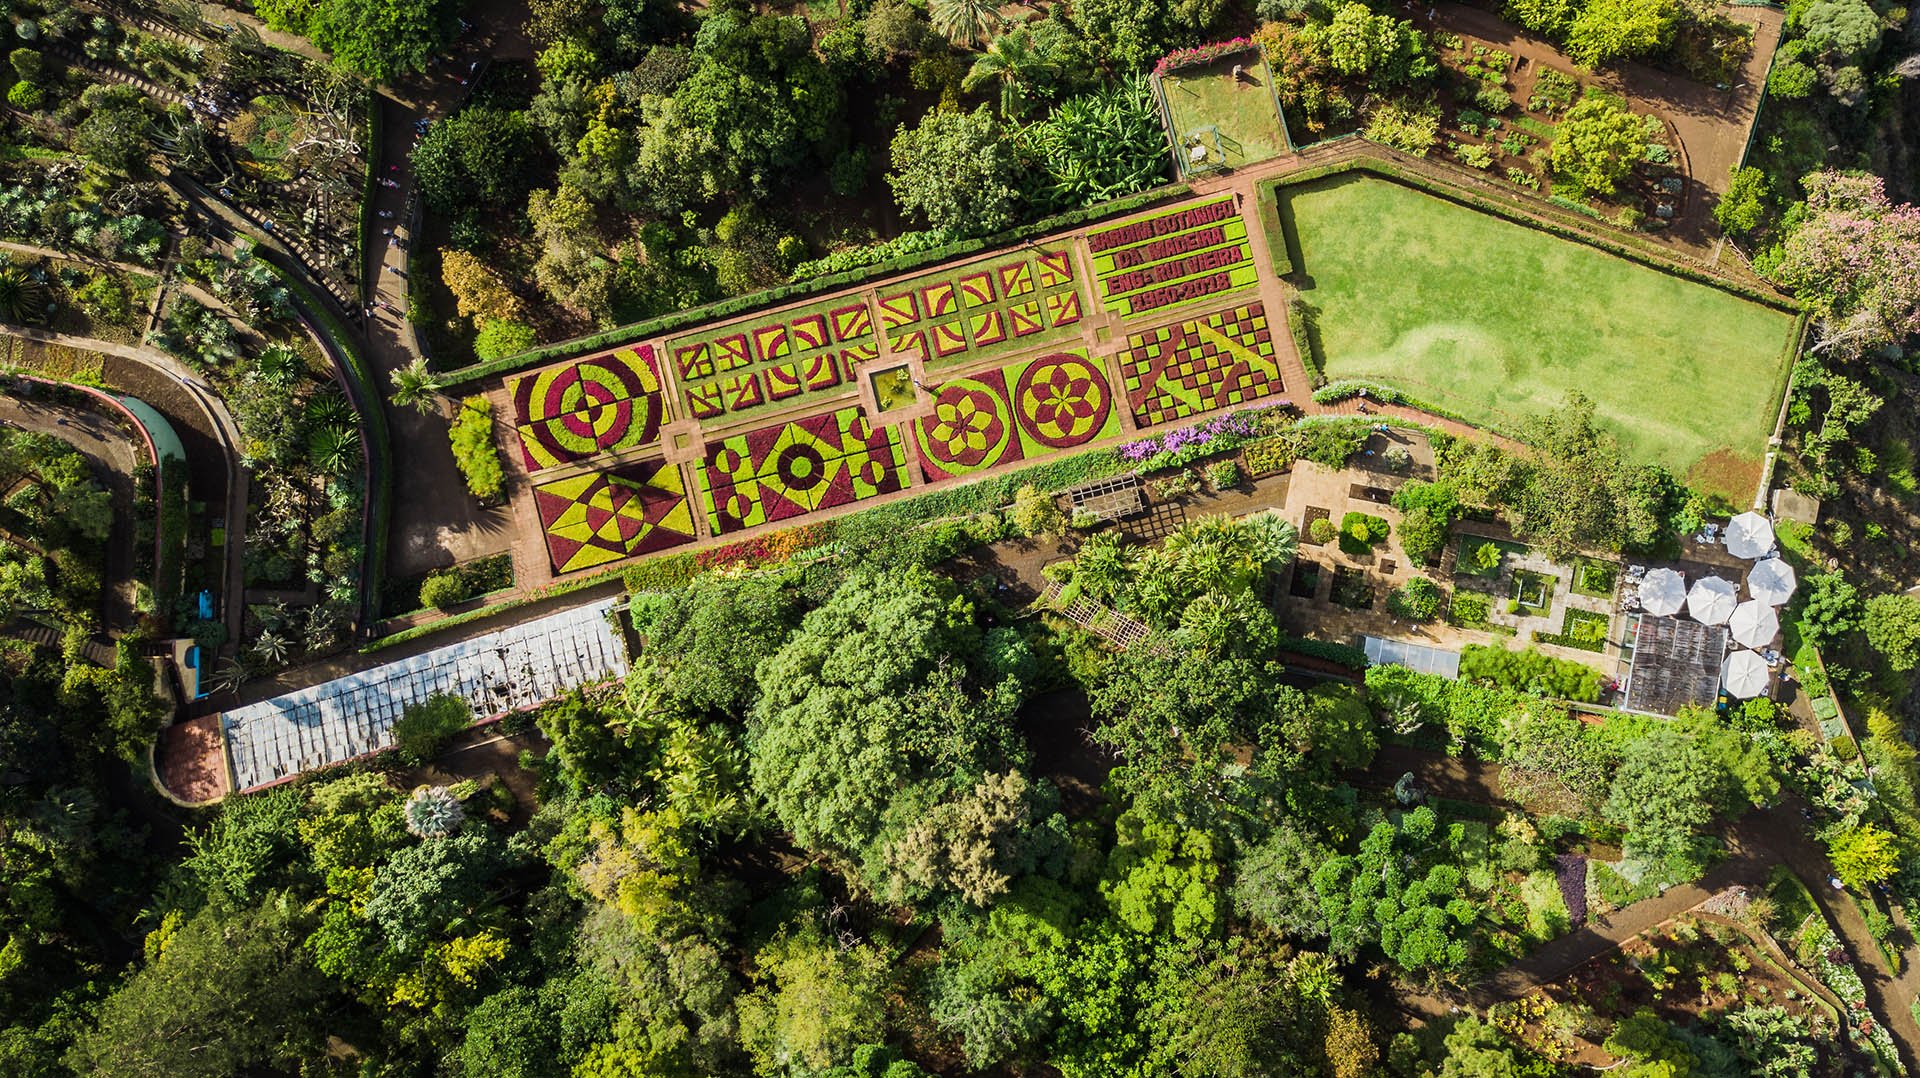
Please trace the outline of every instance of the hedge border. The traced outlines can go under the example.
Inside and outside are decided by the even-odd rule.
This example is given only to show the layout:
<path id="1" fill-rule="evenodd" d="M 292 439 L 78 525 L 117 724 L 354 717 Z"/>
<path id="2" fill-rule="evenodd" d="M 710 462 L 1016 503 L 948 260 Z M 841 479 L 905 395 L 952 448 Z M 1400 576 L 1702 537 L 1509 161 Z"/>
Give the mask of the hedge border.
<path id="1" fill-rule="evenodd" d="M 1530 212 L 1518 203 L 1473 193 L 1456 185 L 1410 171 L 1379 155 L 1379 148 L 1361 138 L 1366 149 L 1358 156 L 1305 169 L 1258 183 L 1261 198 L 1277 200 L 1280 188 L 1299 186 L 1356 171 L 1370 174 L 1551 235 L 1590 246 L 1655 270 L 1702 284 L 1783 312 L 1799 314 L 1802 306 L 1788 297 L 1756 289 L 1666 257 L 1655 252 Z"/>
<path id="2" fill-rule="evenodd" d="M 378 151 L 368 155 L 359 226 L 358 247 L 359 299 L 363 307 L 370 302 L 375 291 L 376 275 L 367 274 L 367 259 L 374 232 Z M 383 123 L 380 93 L 368 88 L 368 132 L 364 145 L 377 148 L 382 145 Z"/>
<path id="3" fill-rule="evenodd" d="M 753 311 L 823 296 L 830 292 L 1083 225 L 1192 195 L 1192 188 L 1186 182 L 1175 182 L 1119 199 L 1046 217 L 990 236 L 960 241 L 875 263 L 663 315 L 596 334 L 558 342 L 521 353 L 442 372 L 442 386 L 450 388 L 535 367 L 551 361 L 623 345 Z"/>
<path id="4" fill-rule="evenodd" d="M 391 523 L 392 477 L 392 449 L 379 383 L 347 329 L 327 303 L 313 292 L 300 275 L 287 272 L 274 258 L 262 261 L 298 296 L 304 324 L 322 338 L 356 405 L 364 435 L 363 444 L 366 455 L 367 484 L 363 531 L 363 560 L 361 576 L 361 626 L 370 628 L 377 616 Z"/>

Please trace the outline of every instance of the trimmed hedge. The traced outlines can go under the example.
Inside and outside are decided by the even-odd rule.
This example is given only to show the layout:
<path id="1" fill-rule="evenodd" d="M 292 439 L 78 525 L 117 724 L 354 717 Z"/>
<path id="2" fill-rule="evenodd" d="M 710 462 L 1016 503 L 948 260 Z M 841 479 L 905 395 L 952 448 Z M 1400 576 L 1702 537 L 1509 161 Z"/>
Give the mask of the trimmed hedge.
<path id="1" fill-rule="evenodd" d="M 1317 403 L 1335 403 L 1359 395 L 1364 391 L 1369 399 L 1380 403 L 1397 404 L 1409 404 L 1409 398 L 1400 391 L 1368 380 L 1344 380 L 1323 385 L 1312 394 L 1312 399 Z"/>
<path id="2" fill-rule="evenodd" d="M 594 335 L 559 342 L 524 352 L 443 372 L 443 385 L 452 387 L 533 367 L 550 361 L 636 342 L 688 327 L 802 299 L 1006 245 L 1102 219 L 1126 214 L 1161 202 L 1193 194 L 1185 183 L 1173 183 L 1142 193 L 1045 218 L 991 236 L 957 241 L 835 273 L 795 282 L 642 321 Z"/>
<path id="3" fill-rule="evenodd" d="M 1325 383 L 1324 360 L 1320 353 L 1317 334 L 1309 323 L 1307 314 L 1308 308 L 1304 300 L 1297 296 L 1288 301 L 1286 313 L 1288 327 L 1298 355 L 1309 377 L 1309 385 L 1318 386 Z"/>
<path id="4" fill-rule="evenodd" d="M 379 380 L 353 341 L 353 337 L 324 300 L 314 294 L 301 277 L 288 272 L 277 260 L 280 256 L 269 244 L 258 245 L 264 263 L 295 297 L 308 325 L 325 339 L 353 399 L 365 437 L 363 441 L 368 457 L 365 552 L 361 580 L 363 614 L 370 621 L 380 608 L 379 599 L 385 565 L 391 518 L 393 457 Z"/>
<path id="5" fill-rule="evenodd" d="M 1498 686 L 1542 696 L 1584 703 L 1596 703 L 1601 693 L 1603 677 L 1599 671 L 1582 663 L 1554 658 L 1534 650 L 1510 651 L 1500 647 L 1469 644 L 1462 650 L 1459 676 L 1464 679 L 1488 681 Z"/>
<path id="6" fill-rule="evenodd" d="M 1315 639 L 1282 635 L 1277 648 L 1282 652 L 1329 661 L 1346 667 L 1356 672 L 1364 672 L 1372 663 L 1363 649 L 1349 645 Z"/>

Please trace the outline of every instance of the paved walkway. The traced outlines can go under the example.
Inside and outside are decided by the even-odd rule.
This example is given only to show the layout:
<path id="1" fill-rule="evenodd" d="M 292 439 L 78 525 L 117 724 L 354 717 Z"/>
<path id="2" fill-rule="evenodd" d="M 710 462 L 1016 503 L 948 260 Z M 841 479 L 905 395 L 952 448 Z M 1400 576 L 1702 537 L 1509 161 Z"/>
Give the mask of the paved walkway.
<path id="1" fill-rule="evenodd" d="M 146 459 L 145 442 L 100 411 L 37 399 L 29 403 L 16 397 L 0 395 L 0 424 L 48 435 L 68 444 L 86 458 L 96 474 L 109 491 L 113 513 L 104 566 L 102 624 L 108 630 L 131 628 L 135 621 L 134 596 L 134 469 Z M 103 410 L 108 406 L 94 402 Z"/>
<path id="2" fill-rule="evenodd" d="M 239 429 L 217 392 L 198 375 L 170 356 L 155 350 L 38 329 L 0 323 L 0 334 L 96 352 L 125 359 L 153 373 L 158 380 L 179 384 L 203 414 L 207 423 L 218 435 L 226 472 L 224 509 L 227 523 L 226 570 L 223 618 L 230 640 L 239 640 L 244 612 L 244 534 L 247 518 L 249 476 L 240 463 L 242 440 Z M 147 394 L 141 398 L 159 409 L 165 405 Z"/>

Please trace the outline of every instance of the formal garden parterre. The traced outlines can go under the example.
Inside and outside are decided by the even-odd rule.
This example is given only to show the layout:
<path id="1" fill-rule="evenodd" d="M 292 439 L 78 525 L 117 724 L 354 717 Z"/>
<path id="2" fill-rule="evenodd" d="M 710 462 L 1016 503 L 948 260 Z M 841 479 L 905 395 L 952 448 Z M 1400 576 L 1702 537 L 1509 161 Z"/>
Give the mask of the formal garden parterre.
<path id="1" fill-rule="evenodd" d="M 790 520 L 818 510 L 840 506 L 907 488 L 905 448 L 898 428 L 871 424 L 862 408 L 855 406 L 753 430 L 707 443 L 705 455 L 698 467 L 701 504 L 714 534 L 728 534 L 771 522 Z"/>
<path id="2" fill-rule="evenodd" d="M 1215 313 L 1129 334 L 1119 358 L 1130 409 L 1136 425 L 1146 428 L 1257 400 L 1280 392 L 1283 387 L 1264 304 L 1253 302 Z"/>
<path id="3" fill-rule="evenodd" d="M 1013 258 L 987 260 L 915 279 L 878 292 L 878 311 L 891 353 L 919 358 L 929 368 L 950 366 L 1015 349 L 1031 348 L 1078 334 L 1085 307 L 1069 249 L 1064 245 L 1049 249 L 1033 248 Z"/>
<path id="4" fill-rule="evenodd" d="M 669 413 L 652 347 L 643 345 L 625 348 L 546 371 L 509 380 L 507 389 L 513 401 L 514 426 L 525 467 L 531 472 L 656 443 Z"/>
<path id="5" fill-rule="evenodd" d="M 931 481 L 965 475 L 1083 445 L 1118 434 L 1120 425 L 1112 390 L 1100 365 L 1088 358 L 1083 348 L 1019 361 L 1004 367 L 946 380 L 934 398 L 932 411 L 914 423 L 915 441 L 923 474 Z"/>
<path id="6" fill-rule="evenodd" d="M 1101 304 L 1109 311 L 1128 317 L 1203 301 L 1257 284 L 1259 279 L 1246 238 L 1246 227 L 1231 195 L 1181 207 L 1089 232 L 1086 236 Z"/>
<path id="7" fill-rule="evenodd" d="M 533 495 L 555 571 L 563 574 L 692 542 L 696 537 L 680 468 L 658 459 L 629 461 L 602 471 L 584 473 L 534 486 Z"/>
<path id="8" fill-rule="evenodd" d="M 849 295 L 811 305 L 776 317 L 758 316 L 676 339 L 668 345 L 688 417 L 703 420 L 736 417 L 793 405 L 802 397 L 844 396 L 863 365 L 879 356 L 871 312 L 863 295 Z"/>

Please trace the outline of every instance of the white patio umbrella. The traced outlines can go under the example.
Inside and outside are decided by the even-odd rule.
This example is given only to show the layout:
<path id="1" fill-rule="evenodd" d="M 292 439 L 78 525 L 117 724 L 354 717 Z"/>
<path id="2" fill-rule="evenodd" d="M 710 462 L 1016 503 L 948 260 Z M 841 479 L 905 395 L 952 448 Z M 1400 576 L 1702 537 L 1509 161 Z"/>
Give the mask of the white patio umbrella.
<path id="1" fill-rule="evenodd" d="M 1746 582 L 1750 598 L 1775 606 L 1782 605 L 1790 599 L 1797 585 L 1797 577 L 1791 565 L 1781 558 L 1774 558 L 1758 562 L 1748 573 Z"/>
<path id="2" fill-rule="evenodd" d="M 1645 612 L 1656 616 L 1670 616 L 1678 613 L 1686 601 L 1687 590 L 1684 578 L 1680 573 L 1668 568 L 1658 568 L 1647 573 L 1640 586 L 1639 594 L 1642 607 Z"/>
<path id="3" fill-rule="evenodd" d="M 1774 547 L 1774 531 L 1770 522 L 1764 515 L 1750 511 L 1734 516 L 1727 526 L 1725 544 L 1729 553 L 1744 559 L 1755 559 L 1761 557 Z"/>
<path id="4" fill-rule="evenodd" d="M 1724 624 L 1734 611 L 1738 603 L 1736 585 L 1718 576 L 1707 576 L 1696 581 L 1687 595 L 1687 610 L 1694 619 L 1707 624 Z"/>
<path id="5" fill-rule="evenodd" d="M 1754 598 L 1739 604 L 1732 614 L 1729 623 L 1730 632 L 1734 639 L 1741 644 L 1753 648 L 1767 647 L 1779 632 L 1779 621 L 1773 606 Z"/>
<path id="6" fill-rule="evenodd" d="M 1751 698 L 1765 693 L 1769 680 L 1769 670 L 1763 658 L 1755 652 L 1748 650 L 1741 650 L 1730 655 L 1723 665 L 1722 678 L 1723 685 L 1730 694 L 1739 698 Z"/>

